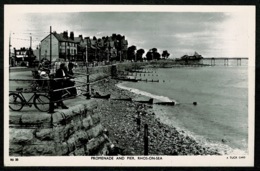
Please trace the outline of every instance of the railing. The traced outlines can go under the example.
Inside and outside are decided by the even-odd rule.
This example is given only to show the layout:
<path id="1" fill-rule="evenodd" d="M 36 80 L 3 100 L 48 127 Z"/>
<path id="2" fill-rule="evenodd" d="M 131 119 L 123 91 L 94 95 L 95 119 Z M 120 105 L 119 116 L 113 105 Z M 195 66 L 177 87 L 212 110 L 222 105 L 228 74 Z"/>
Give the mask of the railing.
<path id="1" fill-rule="evenodd" d="M 10 90 L 9 93 L 17 93 L 15 94 L 21 93 L 34 94 L 32 93 L 43 94 L 49 97 L 50 101 L 49 102 L 49 113 L 53 113 L 54 111 L 54 103 L 74 98 L 78 96 L 82 96 L 83 95 L 87 97 L 88 100 L 89 98 L 90 91 L 89 75 L 85 73 L 84 77 L 87 77 L 87 81 L 85 82 L 75 80 L 74 79 L 75 83 L 73 86 L 61 87 L 55 87 L 56 84 L 60 82 L 64 82 L 64 78 L 52 78 L 28 79 L 9 79 L 10 85 L 12 85 L 12 82 L 20 82 L 18 83 L 24 82 L 26 87 L 29 87 L 26 89 L 22 89 Z M 63 95 L 69 92 L 69 90 L 72 90 L 73 88 L 76 92 L 72 95 L 74 96 L 63 96 Z M 62 95 L 59 99 L 55 98 L 56 94 L 57 95 L 57 91 L 58 92 Z M 21 102 L 22 104 L 20 105 L 25 105 L 23 104 L 25 103 Z M 65 92 L 67 92 L 66 93 L 62 93 Z M 29 104 L 31 103 L 26 103 Z"/>

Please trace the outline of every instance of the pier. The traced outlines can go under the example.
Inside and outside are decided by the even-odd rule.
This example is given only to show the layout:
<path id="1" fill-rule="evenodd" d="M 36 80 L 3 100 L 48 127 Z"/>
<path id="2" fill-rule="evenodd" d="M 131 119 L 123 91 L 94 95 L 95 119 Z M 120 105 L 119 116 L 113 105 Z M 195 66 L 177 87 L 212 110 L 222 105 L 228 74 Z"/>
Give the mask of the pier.
<path id="1" fill-rule="evenodd" d="M 244 57 L 234 57 L 230 58 L 226 57 L 215 57 L 217 58 L 213 57 L 207 57 L 209 58 L 205 58 L 201 59 L 204 61 L 205 60 L 210 60 L 210 65 L 212 66 L 216 65 L 216 60 L 220 61 L 221 59 L 224 63 L 224 66 L 229 66 L 229 61 L 232 60 L 236 60 L 237 62 L 237 66 L 241 66 L 242 60 L 248 60 L 248 58 Z"/>

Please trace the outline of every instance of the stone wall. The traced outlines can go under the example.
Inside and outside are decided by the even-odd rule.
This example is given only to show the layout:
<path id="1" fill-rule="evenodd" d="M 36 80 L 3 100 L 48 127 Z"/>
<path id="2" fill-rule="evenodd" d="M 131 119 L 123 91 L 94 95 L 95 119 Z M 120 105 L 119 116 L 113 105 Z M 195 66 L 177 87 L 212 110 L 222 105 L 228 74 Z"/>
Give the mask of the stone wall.
<path id="1" fill-rule="evenodd" d="M 121 63 L 117 64 L 117 69 L 118 71 L 122 71 L 132 69 L 139 68 L 140 67 L 149 64 L 146 62 L 130 62 L 128 63 Z"/>
<path id="2" fill-rule="evenodd" d="M 78 103 L 78 105 L 72 106 L 69 109 L 58 111 L 52 114 L 46 113 L 40 113 L 36 111 L 33 113 L 11 113 L 9 120 L 9 156 L 61 156 L 74 155 L 78 156 L 83 155 L 101 155 L 109 153 L 108 145 L 110 142 L 109 138 L 104 133 L 104 129 L 100 122 L 100 116 L 95 110 L 97 107 L 97 102 L 93 99 L 86 101 L 82 104 Z M 104 66 L 98 67 L 89 68 L 90 78 L 91 82 L 111 76 L 111 70 L 112 66 Z M 140 66 L 144 64 L 140 63 L 138 64 L 132 63 L 124 63 L 122 64 L 116 64 L 117 70 L 123 70 L 132 69 L 136 65 Z"/>
<path id="3" fill-rule="evenodd" d="M 81 104 L 74 106 L 69 109 L 56 112 L 52 114 L 45 113 L 47 114 L 40 113 L 19 115 L 19 117 L 10 117 L 9 142 L 9 156 L 55 156 L 74 155 L 78 156 L 85 155 L 101 155 L 107 153 L 107 145 L 109 141 L 107 137 L 103 132 L 104 128 L 100 123 L 100 116 L 95 111 L 97 105 L 95 101 L 90 100 L 85 104 Z"/>
<path id="4" fill-rule="evenodd" d="M 101 66 L 93 67 L 89 67 L 90 81 L 91 82 L 97 81 L 108 77 L 111 76 L 112 72 L 112 65 L 108 65 L 106 66 Z M 139 63 L 132 62 L 128 62 L 130 63 L 121 63 L 113 64 L 116 66 L 116 70 L 118 71 L 122 71 L 127 70 L 134 69 L 147 64 L 148 63 L 142 62 L 137 62 Z M 86 68 L 82 69 L 78 69 L 77 72 L 84 72 L 84 74 L 87 74 Z M 86 78 L 86 76 L 82 76 L 85 78 Z"/>

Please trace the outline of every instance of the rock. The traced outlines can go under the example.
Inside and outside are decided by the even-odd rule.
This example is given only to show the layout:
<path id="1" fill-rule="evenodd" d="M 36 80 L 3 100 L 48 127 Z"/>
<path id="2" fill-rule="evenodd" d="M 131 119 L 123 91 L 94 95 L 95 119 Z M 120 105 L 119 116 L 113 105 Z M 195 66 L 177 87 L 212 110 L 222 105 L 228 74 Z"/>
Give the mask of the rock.
<path id="1" fill-rule="evenodd" d="M 35 135 L 37 139 L 44 140 L 54 140 L 54 136 L 53 129 L 51 128 L 47 128 L 45 129 L 41 129 L 37 131 Z"/>
<path id="2" fill-rule="evenodd" d="M 51 115 L 47 113 L 41 113 L 40 115 L 28 114 L 26 113 L 22 115 L 21 118 L 21 124 L 28 124 L 32 125 L 45 124 L 51 124 Z"/>
<path id="3" fill-rule="evenodd" d="M 32 144 L 28 145 L 25 145 L 22 151 L 22 155 L 25 156 L 41 156 L 43 155 L 48 156 L 52 156 L 56 155 L 55 146 L 56 145 L 52 142 L 46 142 L 44 143 L 43 141 L 43 144 L 31 145 Z"/>
<path id="4" fill-rule="evenodd" d="M 21 154 L 23 149 L 23 146 L 21 145 L 10 145 L 9 150 L 9 155 L 12 156 L 16 156 L 18 153 L 20 157 Z"/>
<path id="5" fill-rule="evenodd" d="M 9 131 L 9 136 L 10 144 L 20 144 L 22 145 L 34 143 L 32 142 L 35 141 L 34 137 L 35 129 L 14 129 L 10 128 Z"/>

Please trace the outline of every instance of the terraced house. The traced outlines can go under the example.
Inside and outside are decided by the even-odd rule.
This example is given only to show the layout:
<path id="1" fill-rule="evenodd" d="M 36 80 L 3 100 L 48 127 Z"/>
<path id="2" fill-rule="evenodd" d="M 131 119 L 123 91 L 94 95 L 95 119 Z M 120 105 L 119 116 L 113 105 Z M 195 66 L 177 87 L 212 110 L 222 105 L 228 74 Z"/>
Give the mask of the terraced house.
<path id="1" fill-rule="evenodd" d="M 77 49 L 78 51 L 78 45 L 80 44 L 81 40 L 79 37 L 76 38 L 75 39 L 73 31 L 72 33 L 71 31 L 69 36 L 67 31 L 63 31 L 65 32 L 59 34 L 59 33 L 54 32 L 45 37 L 41 42 L 41 58 L 45 58 L 49 60 L 51 59 L 53 61 L 57 60 L 59 58 L 63 58 L 65 61 L 70 60 L 74 60 L 77 58 L 78 54 Z"/>
<path id="2" fill-rule="evenodd" d="M 95 35 L 93 38 L 87 37 L 85 37 L 83 41 L 87 52 L 87 58 L 89 62 L 96 61 L 104 61 L 117 60 L 117 61 L 126 59 L 126 57 L 128 46 L 128 42 L 125 38 L 125 36 L 121 36 L 120 34 L 112 34 L 112 36 L 108 36 L 100 38 L 96 38 Z"/>
<path id="3" fill-rule="evenodd" d="M 112 34 L 112 36 L 108 36 L 100 38 L 92 37 L 94 38 L 87 37 L 83 38 L 81 34 L 78 37 L 74 37 L 74 32 L 70 32 L 69 36 L 67 31 L 63 31 L 65 32 L 59 34 L 54 32 L 45 37 L 41 42 L 40 55 L 40 60 L 44 58 L 48 60 L 55 61 L 62 58 L 66 61 L 70 60 L 81 61 L 86 61 L 90 62 L 97 61 L 123 60 L 127 59 L 128 41 L 124 38 L 126 37 L 119 34 Z M 51 51 L 51 56 L 50 54 Z"/>

